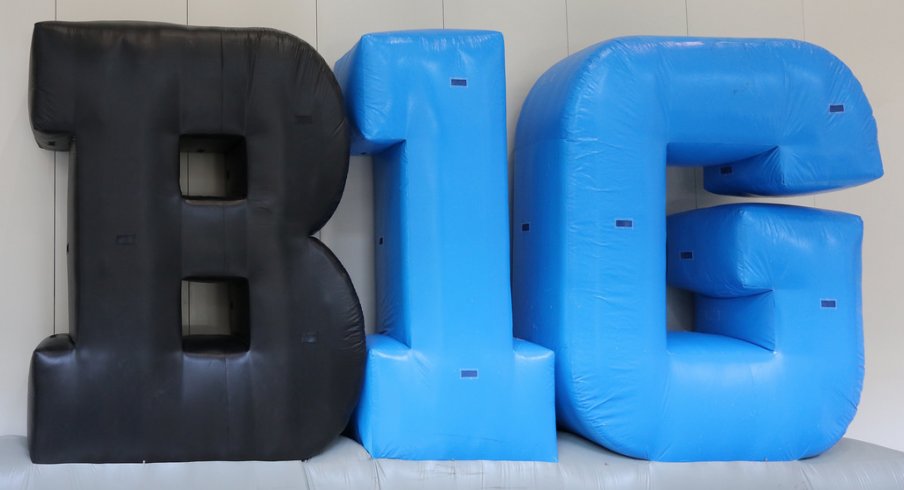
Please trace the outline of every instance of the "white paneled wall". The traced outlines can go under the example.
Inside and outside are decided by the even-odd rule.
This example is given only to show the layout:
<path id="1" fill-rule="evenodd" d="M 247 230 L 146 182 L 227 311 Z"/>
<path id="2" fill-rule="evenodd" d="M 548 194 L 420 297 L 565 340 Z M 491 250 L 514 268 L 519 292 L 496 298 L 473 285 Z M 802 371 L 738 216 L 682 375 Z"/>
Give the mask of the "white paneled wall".
<path id="1" fill-rule="evenodd" d="M 56 20 L 75 21 L 106 20 L 135 20 L 180 23 L 186 23 L 186 17 L 188 9 L 188 1 L 182 0 L 55 0 L 56 10 Z M 42 20 L 53 20 L 51 18 Z M 223 8 L 228 8 L 225 4 Z"/>
<path id="2" fill-rule="evenodd" d="M 182 12 L 187 12 L 187 23 L 194 25 L 211 25 L 233 27 L 259 26 L 279 29 L 293 34 L 305 40 L 313 46 L 316 46 L 317 32 L 317 0 L 277 0 L 255 1 L 193 0 L 181 0 L 179 4 L 185 6 Z M 184 17 L 180 22 L 186 22 Z"/>
<path id="3" fill-rule="evenodd" d="M 0 24 L 0 79 L 0 198 L 4 204 L 0 209 L 0 265 L 0 370 L 0 433 L 24 433 L 28 358 L 39 341 L 53 331 L 67 332 L 66 237 L 67 155 L 40 151 L 31 138 L 26 106 L 28 48 L 32 23 L 39 20 L 145 20 L 206 25 L 273 27 L 291 32 L 316 46 L 330 66 L 366 32 L 428 28 L 474 28 L 502 30 L 506 43 L 507 102 L 510 150 L 521 103 L 537 77 L 563 56 L 614 36 L 642 34 L 660 35 L 784 37 L 810 40 L 829 48 L 849 64 L 862 81 L 875 109 L 886 168 L 885 179 L 861 188 L 816 196 L 766 200 L 844 210 L 862 215 L 866 225 L 864 252 L 864 313 L 868 370 L 860 411 L 850 431 L 851 436 L 904 450 L 904 391 L 897 388 L 904 376 L 904 338 L 897 325 L 904 316 L 904 301 L 899 300 L 899 278 L 904 277 L 904 258 L 897 252 L 904 215 L 904 170 L 904 143 L 895 134 L 904 131 L 904 100 L 898 92 L 904 85 L 904 43 L 898 25 L 904 17 L 904 2 L 893 0 L 220 0 L 6 0 Z M 350 272 L 362 302 L 369 330 L 374 328 L 373 223 L 370 159 L 353 157 L 345 194 L 335 215 L 319 234 Z M 701 171 L 694 169 L 669 169 L 668 212 L 673 212 L 736 201 L 703 191 Z M 202 332 L 218 319 L 209 304 L 220 292 L 214 286 L 193 284 L 183 295 L 186 324 Z M 214 183 L 203 156 L 183 155 L 183 184 L 199 192 Z M 691 316 L 687 294 L 670 294 L 669 327 L 682 328 Z"/>
<path id="4" fill-rule="evenodd" d="M 27 107 L 27 94 L 29 51 L 32 23 L 54 17 L 54 0 L 32 0 L 3 5 L 0 21 L 0 433 L 25 433 L 27 370 L 31 352 L 43 338 L 52 333 L 54 306 L 54 174 L 54 154 L 38 149 L 31 135 Z"/>
<path id="5" fill-rule="evenodd" d="M 568 42 L 569 52 L 573 53 L 606 39 L 614 37 L 633 35 L 668 35 L 677 36 L 686 35 L 687 29 L 686 4 L 685 0 L 636 0 L 632 1 L 614 0 L 570 0 L 565 3 L 568 25 Z"/>

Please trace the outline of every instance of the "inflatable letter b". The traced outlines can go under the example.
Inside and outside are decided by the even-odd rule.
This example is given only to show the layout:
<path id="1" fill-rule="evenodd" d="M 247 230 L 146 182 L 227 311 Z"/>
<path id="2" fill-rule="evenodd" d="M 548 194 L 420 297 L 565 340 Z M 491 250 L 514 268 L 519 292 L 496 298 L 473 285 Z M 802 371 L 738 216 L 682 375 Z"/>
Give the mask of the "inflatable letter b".
<path id="1" fill-rule="evenodd" d="M 315 455 L 343 430 L 357 401 L 363 377 L 365 348 L 361 308 L 347 273 L 328 249 L 310 235 L 328 220 L 342 195 L 348 164 L 348 133 L 338 85 L 327 65 L 307 43 L 279 31 L 183 27 L 163 24 L 50 22 L 36 25 L 32 47 L 31 116 L 36 138 L 43 149 L 70 150 L 70 333 L 45 339 L 33 354 L 30 379 L 29 440 L 32 459 L 39 463 L 303 459 Z M 227 335 L 182 337 L 179 288 L 183 279 L 229 282 L 236 287 L 232 313 L 242 327 Z M 183 197 L 178 183 L 180 146 L 226 152 L 241 183 L 228 198 L 216 200 Z"/>

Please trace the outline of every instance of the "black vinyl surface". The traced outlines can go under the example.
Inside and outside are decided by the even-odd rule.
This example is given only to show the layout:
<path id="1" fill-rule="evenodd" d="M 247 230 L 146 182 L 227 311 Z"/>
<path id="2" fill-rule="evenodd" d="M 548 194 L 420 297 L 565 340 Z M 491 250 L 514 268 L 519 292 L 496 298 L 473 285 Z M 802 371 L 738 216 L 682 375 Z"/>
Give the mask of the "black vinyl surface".
<path id="1" fill-rule="evenodd" d="M 42 149 L 70 151 L 69 253 L 71 332 L 43 340 L 33 355 L 29 388 L 29 447 L 34 463 L 306 459 L 316 454 L 344 429 L 357 401 L 365 367 L 363 315 L 349 276 L 335 256 L 312 235 L 329 219 L 341 197 L 348 169 L 348 132 L 340 91 L 330 69 L 310 45 L 292 36 L 275 30 L 199 28 L 163 24 L 46 22 L 35 25 L 31 57 L 30 110 L 35 137 Z M 181 280 L 226 282 L 230 300 L 231 334 L 183 337 L 181 327 Z M 180 150 L 222 152 L 228 176 L 226 193 L 218 198 L 183 197 L 179 182 Z"/>

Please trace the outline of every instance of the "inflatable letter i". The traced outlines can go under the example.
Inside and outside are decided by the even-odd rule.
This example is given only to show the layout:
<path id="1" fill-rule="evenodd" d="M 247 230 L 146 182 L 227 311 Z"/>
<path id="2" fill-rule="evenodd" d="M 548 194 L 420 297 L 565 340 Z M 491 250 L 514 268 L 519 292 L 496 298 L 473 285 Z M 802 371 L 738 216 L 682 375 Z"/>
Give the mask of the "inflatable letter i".
<path id="1" fill-rule="evenodd" d="M 506 147 L 504 53 L 503 38 L 498 32 L 446 30 L 367 34 L 334 68 L 345 92 L 348 113 L 354 129 L 352 152 L 374 154 L 376 267 L 378 304 L 378 327 L 381 333 L 369 337 L 366 381 L 356 418 L 357 432 L 362 444 L 374 457 L 409 459 L 471 459 L 556 461 L 552 351 L 512 337 Z"/>

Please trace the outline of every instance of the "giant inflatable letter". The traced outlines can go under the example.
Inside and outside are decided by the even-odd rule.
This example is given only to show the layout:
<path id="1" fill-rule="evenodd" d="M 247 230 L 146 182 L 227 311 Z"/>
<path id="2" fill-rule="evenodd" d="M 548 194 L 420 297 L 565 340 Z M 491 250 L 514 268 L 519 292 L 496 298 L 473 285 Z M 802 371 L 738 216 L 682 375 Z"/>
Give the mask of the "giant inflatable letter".
<path id="1" fill-rule="evenodd" d="M 61 150 L 71 145 L 70 276 L 73 312 L 69 335 L 53 335 L 36 349 L 31 366 L 29 444 L 35 462 L 127 462 L 214 459 L 298 459 L 313 456 L 343 430 L 357 401 L 364 371 L 365 347 L 361 309 L 348 276 L 331 252 L 310 235 L 330 217 L 342 193 L 347 170 L 348 134 L 339 88 L 328 66 L 307 43 L 279 31 L 181 27 L 161 24 L 70 23 L 56 22 L 36 24 L 32 50 L 31 117 L 37 140 L 43 148 Z M 238 159 L 247 159 L 247 190 L 227 201 L 183 199 L 178 182 L 180 140 L 202 146 L 211 140 L 231 142 Z M 244 298 L 236 297 L 235 315 L 245 316 L 248 329 L 221 336 L 181 336 L 180 283 L 183 278 L 220 279 L 244 285 Z"/>
<path id="2" fill-rule="evenodd" d="M 516 334 L 555 350 L 557 369 L 557 411 L 562 424 L 599 443 L 629 456 L 666 461 L 721 460 L 788 460 L 818 454 L 839 440 L 856 411 L 863 374 L 860 287 L 861 222 L 857 216 L 812 209 L 769 205 L 734 205 L 696 211 L 669 217 L 667 242 L 665 208 L 665 165 L 705 165 L 705 185 L 710 191 L 740 195 L 785 195 L 841 188 L 878 178 L 882 171 L 871 108 L 860 86 L 844 64 L 824 50 L 807 43 L 783 40 L 627 38 L 592 46 L 561 61 L 538 80 L 523 107 L 517 134 L 514 285 Z M 665 332 L 666 253 L 669 282 L 696 292 L 696 331 Z"/>
<path id="3" fill-rule="evenodd" d="M 356 419 L 358 435 L 367 450 L 375 457 L 411 459 L 461 459 L 556 460 L 552 352 L 512 337 L 507 187 L 504 58 L 502 35 L 495 32 L 463 31 L 426 31 L 366 35 L 335 67 L 344 89 L 351 121 L 359 134 L 352 151 L 374 152 L 378 324 L 384 334 L 369 336 L 367 375 Z"/>

